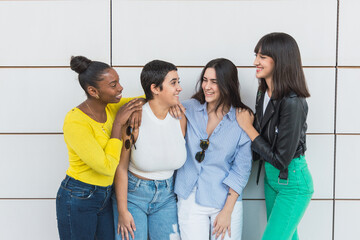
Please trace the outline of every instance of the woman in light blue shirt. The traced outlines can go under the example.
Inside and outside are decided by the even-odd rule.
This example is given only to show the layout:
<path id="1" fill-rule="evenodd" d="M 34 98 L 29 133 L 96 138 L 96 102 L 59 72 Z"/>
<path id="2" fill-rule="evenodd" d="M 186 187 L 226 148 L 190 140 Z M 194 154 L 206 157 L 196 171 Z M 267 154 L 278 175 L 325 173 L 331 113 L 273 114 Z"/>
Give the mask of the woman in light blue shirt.
<path id="1" fill-rule="evenodd" d="M 186 137 L 187 159 L 185 165 L 177 171 L 175 187 L 175 192 L 178 197 L 178 215 L 180 231 L 182 240 L 199 239 L 209 239 L 209 233 L 211 230 L 211 240 L 220 236 L 224 239 L 241 239 L 242 229 L 242 192 L 248 181 L 251 169 L 251 142 L 248 136 L 239 126 L 236 120 L 236 108 L 250 109 L 240 101 L 239 82 L 236 66 L 229 60 L 221 58 L 210 61 L 202 71 L 198 84 L 198 90 L 192 98 L 182 103 L 186 109 L 187 127 Z"/>

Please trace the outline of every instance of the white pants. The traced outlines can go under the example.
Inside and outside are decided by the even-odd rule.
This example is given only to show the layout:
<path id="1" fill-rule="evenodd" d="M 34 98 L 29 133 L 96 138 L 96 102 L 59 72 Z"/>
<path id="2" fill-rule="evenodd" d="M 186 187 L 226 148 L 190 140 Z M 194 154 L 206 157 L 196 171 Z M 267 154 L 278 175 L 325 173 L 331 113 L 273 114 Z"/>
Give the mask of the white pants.
<path id="1" fill-rule="evenodd" d="M 213 225 L 216 217 L 221 210 L 216 208 L 206 207 L 200 205 L 195 202 L 195 191 L 193 191 L 187 199 L 178 198 L 178 219 L 180 231 L 181 239 L 184 240 L 210 240 L 208 239 L 215 240 L 216 234 L 209 237 L 213 230 Z M 237 201 L 234 207 L 231 217 L 231 237 L 228 236 L 228 232 L 226 232 L 224 240 L 241 240 L 242 233 L 243 217 L 243 208 L 242 201 Z M 217 239 L 221 239 L 221 234 Z"/>

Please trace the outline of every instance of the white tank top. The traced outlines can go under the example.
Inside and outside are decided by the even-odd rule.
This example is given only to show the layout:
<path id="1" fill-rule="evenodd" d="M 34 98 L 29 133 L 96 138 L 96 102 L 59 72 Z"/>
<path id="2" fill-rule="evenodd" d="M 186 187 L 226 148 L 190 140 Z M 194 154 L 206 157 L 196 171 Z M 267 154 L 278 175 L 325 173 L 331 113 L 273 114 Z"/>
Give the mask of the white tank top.
<path id="1" fill-rule="evenodd" d="M 169 113 L 164 120 L 158 119 L 151 110 L 149 103 L 147 103 L 143 105 L 142 120 L 139 130 L 139 134 L 136 143 L 136 149 L 132 145 L 129 169 L 130 171 L 142 177 L 154 180 L 162 180 L 170 178 L 176 169 L 180 168 L 185 163 L 187 154 L 186 151 L 185 140 L 181 128 L 180 121 L 172 117 Z"/>

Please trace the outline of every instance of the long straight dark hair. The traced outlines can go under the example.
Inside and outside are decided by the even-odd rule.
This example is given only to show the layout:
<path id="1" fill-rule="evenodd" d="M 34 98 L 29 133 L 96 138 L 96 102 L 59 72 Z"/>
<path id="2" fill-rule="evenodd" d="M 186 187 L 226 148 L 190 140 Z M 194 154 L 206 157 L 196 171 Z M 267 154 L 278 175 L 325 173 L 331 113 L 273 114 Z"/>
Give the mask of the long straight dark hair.
<path id="1" fill-rule="evenodd" d="M 202 104 L 206 103 L 205 102 L 205 96 L 202 87 L 203 79 L 206 69 L 210 68 L 214 68 L 216 73 L 216 78 L 218 86 L 220 92 L 220 96 L 215 108 L 215 113 L 221 105 L 223 113 L 225 108 L 229 108 L 232 106 L 236 108 L 241 108 L 252 111 L 252 110 L 241 101 L 239 85 L 238 72 L 236 67 L 230 60 L 223 58 L 219 58 L 210 61 L 204 68 L 201 73 L 200 79 L 198 81 L 196 86 L 197 92 L 191 97 L 197 100 Z"/>
<path id="2" fill-rule="evenodd" d="M 271 57 L 275 64 L 273 75 L 273 87 L 272 98 L 276 99 L 280 99 L 290 94 L 290 92 L 294 92 L 298 95 L 296 96 L 305 98 L 310 97 L 303 70 L 299 48 L 294 38 L 285 33 L 274 32 L 266 35 L 261 38 L 257 44 L 254 51 L 257 54 L 265 55 Z M 264 93 L 268 87 L 264 79 L 259 79 L 259 90 Z"/>

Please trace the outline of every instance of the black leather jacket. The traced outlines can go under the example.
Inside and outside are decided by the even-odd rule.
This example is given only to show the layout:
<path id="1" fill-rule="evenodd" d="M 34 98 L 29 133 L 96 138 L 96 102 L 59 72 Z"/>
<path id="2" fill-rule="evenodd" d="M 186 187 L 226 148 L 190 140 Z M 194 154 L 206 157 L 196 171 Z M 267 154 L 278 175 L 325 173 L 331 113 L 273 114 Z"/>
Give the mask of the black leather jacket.
<path id="1" fill-rule="evenodd" d="M 307 102 L 304 98 L 300 98 L 294 93 L 290 93 L 290 95 L 279 100 L 270 99 L 264 115 L 263 114 L 264 93 L 258 92 L 256 103 L 256 111 L 254 123 L 254 127 L 261 134 L 252 141 L 253 159 L 255 160 L 261 160 L 259 166 L 257 181 L 258 182 L 262 164 L 264 160 L 268 162 L 281 171 L 280 172 L 279 178 L 283 179 L 287 179 L 288 175 L 287 167 L 293 159 L 305 154 L 306 148 L 306 134 L 307 126 L 306 121 L 308 110 Z"/>

